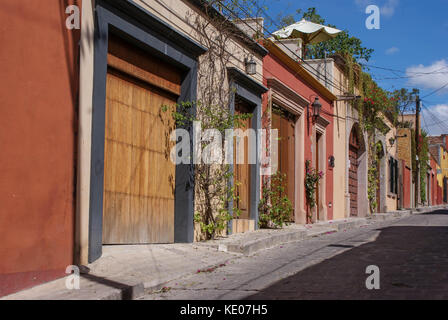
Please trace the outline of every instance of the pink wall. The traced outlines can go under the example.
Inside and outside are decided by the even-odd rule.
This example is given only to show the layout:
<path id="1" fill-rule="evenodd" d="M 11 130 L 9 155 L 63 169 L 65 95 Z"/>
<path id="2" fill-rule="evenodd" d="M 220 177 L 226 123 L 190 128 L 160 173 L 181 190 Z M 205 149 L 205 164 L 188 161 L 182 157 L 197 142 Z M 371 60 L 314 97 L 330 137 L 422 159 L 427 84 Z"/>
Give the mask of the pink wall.
<path id="1" fill-rule="evenodd" d="M 265 57 L 263 62 L 264 66 L 264 84 L 267 85 L 267 78 L 276 78 L 290 88 L 294 90 L 299 94 L 308 100 L 313 101 L 312 95 L 317 95 L 322 104 L 322 110 L 331 114 L 334 114 L 334 109 L 331 102 L 323 97 L 319 91 L 310 85 L 294 71 L 290 69 L 279 59 L 270 53 Z M 328 161 L 326 161 L 327 165 L 327 169 L 324 173 L 326 176 L 326 193 L 327 215 L 327 219 L 333 219 L 333 208 L 328 207 L 329 202 L 333 203 L 333 170 L 328 165 Z M 320 115 L 330 122 L 326 129 L 326 160 L 333 154 L 333 118 L 323 113 Z M 312 128 L 313 125 L 311 120 L 305 125 L 305 160 L 312 160 L 312 155 L 311 136 L 313 131 Z M 263 112 L 267 107 L 267 99 L 264 100 Z"/>
<path id="2" fill-rule="evenodd" d="M 404 208 L 410 208 L 411 206 L 411 198 L 410 194 L 411 190 L 411 169 L 407 167 L 404 160 L 402 160 L 403 170 L 403 204 Z"/>

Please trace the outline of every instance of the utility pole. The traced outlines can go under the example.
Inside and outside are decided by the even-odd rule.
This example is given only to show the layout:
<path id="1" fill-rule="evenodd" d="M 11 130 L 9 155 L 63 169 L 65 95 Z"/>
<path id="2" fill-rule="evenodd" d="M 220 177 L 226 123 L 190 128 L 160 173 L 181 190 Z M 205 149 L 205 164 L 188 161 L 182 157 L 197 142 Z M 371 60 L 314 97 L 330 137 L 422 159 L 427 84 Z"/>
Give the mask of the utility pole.
<path id="1" fill-rule="evenodd" d="M 419 191 L 418 193 L 419 187 L 419 157 L 418 157 L 420 129 L 420 98 L 418 94 L 416 97 L 416 112 L 415 141 L 416 151 L 415 158 L 416 156 L 415 162 L 416 164 L 414 182 L 415 180 L 415 208 L 419 207 L 418 206 L 419 200 Z"/>

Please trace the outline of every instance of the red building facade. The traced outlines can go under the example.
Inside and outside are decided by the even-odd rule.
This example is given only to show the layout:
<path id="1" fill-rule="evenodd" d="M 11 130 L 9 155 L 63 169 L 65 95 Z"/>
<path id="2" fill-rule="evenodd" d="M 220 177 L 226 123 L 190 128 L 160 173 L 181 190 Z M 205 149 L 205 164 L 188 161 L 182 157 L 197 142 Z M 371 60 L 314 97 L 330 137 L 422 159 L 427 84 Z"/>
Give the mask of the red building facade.
<path id="1" fill-rule="evenodd" d="M 333 103 L 337 98 L 332 93 L 301 66 L 301 64 L 288 55 L 280 45 L 267 40 L 264 45 L 270 52 L 264 59 L 264 85 L 269 88 L 269 94 L 265 96 L 263 107 L 263 114 L 268 115 L 265 119 L 264 124 L 265 128 L 277 129 L 280 137 L 278 146 L 279 162 L 278 169 L 287 176 L 287 185 L 288 195 L 294 206 L 294 219 L 296 223 L 307 223 L 333 219 L 333 170 L 331 164 L 333 153 Z M 316 195 L 316 208 L 310 209 L 306 200 L 304 183 L 306 172 L 305 164 L 308 160 L 312 167 L 323 174 Z M 321 102 L 322 108 L 319 116 L 313 115 L 312 105 L 317 99 Z"/>
<path id="2" fill-rule="evenodd" d="M 78 52 L 79 30 L 68 30 L 66 26 L 66 7 L 73 4 L 81 5 L 80 1 L 27 1 L 3 0 L 0 9 L 1 24 L 0 37 L 7 46 L 7 50 L 0 50 L 0 63 L 2 70 L 0 90 L 1 103 L 0 114 L 0 142 L 2 153 L 0 160 L 0 232 L 2 241 L 0 248 L 0 296 L 42 283 L 64 275 L 67 266 L 73 264 L 75 200 L 76 130 L 77 126 L 78 66 Z"/>

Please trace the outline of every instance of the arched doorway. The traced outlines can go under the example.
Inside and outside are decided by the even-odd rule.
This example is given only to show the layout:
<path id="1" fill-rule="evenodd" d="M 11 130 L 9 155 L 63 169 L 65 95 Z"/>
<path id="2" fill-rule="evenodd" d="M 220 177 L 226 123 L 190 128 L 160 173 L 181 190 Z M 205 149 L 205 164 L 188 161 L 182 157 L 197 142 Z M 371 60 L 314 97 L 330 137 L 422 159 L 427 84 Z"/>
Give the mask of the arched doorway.
<path id="1" fill-rule="evenodd" d="M 349 164 L 350 162 L 349 171 L 349 180 L 348 187 L 349 185 L 350 205 L 350 216 L 357 217 L 358 215 L 358 160 L 360 152 L 360 134 L 358 126 L 354 125 L 351 132 L 349 139 Z"/>

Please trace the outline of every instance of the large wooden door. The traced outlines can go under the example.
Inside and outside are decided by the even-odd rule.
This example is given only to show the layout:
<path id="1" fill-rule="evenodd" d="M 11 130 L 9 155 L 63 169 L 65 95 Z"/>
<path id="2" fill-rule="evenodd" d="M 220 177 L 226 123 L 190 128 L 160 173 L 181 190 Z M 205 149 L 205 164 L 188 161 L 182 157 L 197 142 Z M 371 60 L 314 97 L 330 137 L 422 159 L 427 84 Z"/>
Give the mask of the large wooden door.
<path id="1" fill-rule="evenodd" d="M 275 110 L 272 115 L 272 129 L 278 129 L 278 171 L 285 176 L 283 186 L 286 195 L 291 202 L 293 209 L 291 217 L 292 222 L 294 218 L 295 192 L 295 144 L 294 121 L 292 116 L 283 110 Z"/>
<path id="2" fill-rule="evenodd" d="M 350 205 L 350 216 L 358 216 L 358 167 L 359 145 L 359 140 L 357 131 L 353 130 L 350 136 L 349 147 L 349 159 L 350 163 L 349 172 L 349 183 Z"/>
<path id="3" fill-rule="evenodd" d="M 251 174 L 250 170 L 251 166 L 249 163 L 249 140 L 246 136 L 242 139 L 235 137 L 234 142 L 234 177 L 235 193 L 237 197 L 236 206 L 240 211 L 239 219 L 250 219 L 250 211 L 251 207 L 250 200 L 250 192 L 251 188 L 250 184 Z M 235 105 L 235 114 L 251 113 L 249 107 L 242 101 L 238 101 Z M 244 131 L 252 127 L 251 119 L 241 120 L 239 128 Z M 239 151 L 244 149 L 244 163 L 237 163 Z M 241 148 L 241 143 L 244 146 Z"/>
<path id="4" fill-rule="evenodd" d="M 174 207 L 175 165 L 169 158 L 170 150 L 175 144 L 169 140 L 169 134 L 175 127 L 170 112 L 161 112 L 163 105 L 175 106 L 180 89 L 180 75 L 174 69 L 116 38 L 110 38 L 106 95 L 104 191 L 103 216 L 103 244 L 110 244 L 173 243 L 174 239 Z"/>
<path id="5" fill-rule="evenodd" d="M 317 174 L 321 171 L 320 164 L 320 147 L 322 134 L 316 133 L 316 156 L 315 160 L 316 166 L 315 165 Z M 320 214 L 320 196 L 321 198 L 320 189 L 320 185 L 319 180 L 316 185 L 316 190 L 315 195 L 316 193 L 316 216 L 318 221 L 321 219 Z"/>

